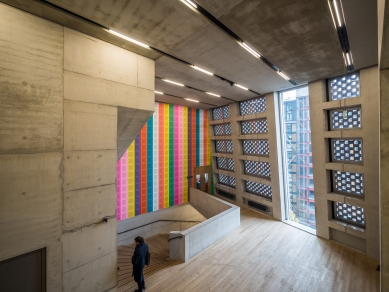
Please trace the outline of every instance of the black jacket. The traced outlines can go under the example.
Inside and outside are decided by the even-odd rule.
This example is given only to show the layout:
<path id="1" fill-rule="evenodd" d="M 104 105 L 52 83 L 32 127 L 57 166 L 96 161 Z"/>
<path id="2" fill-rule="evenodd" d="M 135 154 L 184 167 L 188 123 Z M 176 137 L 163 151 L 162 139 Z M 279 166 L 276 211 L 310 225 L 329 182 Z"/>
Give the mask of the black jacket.
<path id="1" fill-rule="evenodd" d="M 140 282 L 144 280 L 143 275 L 143 270 L 146 263 L 146 258 L 148 251 L 148 245 L 144 243 L 143 245 L 138 244 L 135 248 L 134 254 L 132 258 L 133 272 L 134 279 L 136 282 Z"/>

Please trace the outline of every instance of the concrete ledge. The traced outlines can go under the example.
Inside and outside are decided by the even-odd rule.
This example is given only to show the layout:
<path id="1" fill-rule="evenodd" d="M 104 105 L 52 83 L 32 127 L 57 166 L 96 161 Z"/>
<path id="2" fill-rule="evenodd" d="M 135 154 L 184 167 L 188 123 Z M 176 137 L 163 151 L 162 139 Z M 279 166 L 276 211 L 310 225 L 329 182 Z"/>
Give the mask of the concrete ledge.
<path id="1" fill-rule="evenodd" d="M 190 192 L 190 202 L 192 206 L 209 219 L 186 230 L 181 232 L 174 231 L 170 233 L 170 238 L 180 237 L 170 242 L 170 257 L 174 259 L 178 258 L 185 262 L 192 258 L 229 233 L 240 226 L 240 208 L 237 206 L 212 196 L 191 187 Z"/>

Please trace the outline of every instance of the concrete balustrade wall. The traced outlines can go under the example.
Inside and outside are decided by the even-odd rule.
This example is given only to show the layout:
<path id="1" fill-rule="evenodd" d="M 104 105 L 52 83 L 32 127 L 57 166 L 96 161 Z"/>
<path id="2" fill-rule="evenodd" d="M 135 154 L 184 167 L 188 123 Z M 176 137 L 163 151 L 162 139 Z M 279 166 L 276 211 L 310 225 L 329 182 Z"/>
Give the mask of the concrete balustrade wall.
<path id="1" fill-rule="evenodd" d="M 185 221 L 203 221 L 207 219 L 188 203 L 183 204 L 137 216 L 119 221 L 117 230 L 118 234 L 118 246 L 132 244 L 136 236 L 141 236 L 145 238 L 159 234 L 168 233 L 173 230 L 180 231 L 185 230 L 199 223 L 200 222 L 182 222 Z M 177 222 L 162 221 L 164 220 L 177 220 Z"/>
<path id="2" fill-rule="evenodd" d="M 121 134 L 128 132 L 129 121 L 135 125 L 131 130 L 136 131 L 142 127 L 154 110 L 154 61 L 3 4 L 0 4 L 0 109 L 0 235 L 0 261 L 45 247 L 47 252 L 47 291 L 107 291 L 116 287 L 117 234 L 116 209 L 116 164 L 118 156 L 118 144 L 131 142 Z M 136 109 L 136 115 L 132 110 L 118 116 L 118 107 Z M 109 219 L 106 224 L 102 223 L 104 216 Z"/>
<path id="3" fill-rule="evenodd" d="M 174 231 L 170 232 L 170 238 L 181 237 L 170 241 L 170 257 L 174 259 L 178 258 L 185 262 L 192 258 L 223 237 L 240 226 L 240 208 L 237 206 L 222 200 L 196 189 L 192 188 L 190 190 L 190 204 L 209 219 L 184 231 Z"/>

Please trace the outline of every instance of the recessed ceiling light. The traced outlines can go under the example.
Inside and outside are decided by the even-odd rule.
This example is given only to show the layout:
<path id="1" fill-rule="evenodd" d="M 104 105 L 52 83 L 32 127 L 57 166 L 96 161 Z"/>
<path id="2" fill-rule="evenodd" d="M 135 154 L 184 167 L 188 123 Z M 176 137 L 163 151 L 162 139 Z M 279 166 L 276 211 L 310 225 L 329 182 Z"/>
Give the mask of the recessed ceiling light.
<path id="1" fill-rule="evenodd" d="M 188 4 L 189 4 L 195 8 L 197 9 L 197 6 L 193 1 L 189 0 L 179 0 L 184 3 L 190 7 Z"/>
<path id="2" fill-rule="evenodd" d="M 206 92 L 206 94 L 212 95 L 218 97 L 219 97 L 221 96 L 210 92 Z"/>
<path id="3" fill-rule="evenodd" d="M 184 98 L 187 100 L 193 102 L 197 102 L 198 104 L 199 101 L 188 98 Z"/>
<path id="4" fill-rule="evenodd" d="M 334 7 L 337 20 L 339 28 L 340 27 L 342 26 L 342 24 L 340 12 L 340 10 L 338 6 L 337 0 L 333 0 Z"/>
<path id="5" fill-rule="evenodd" d="M 286 80 L 289 81 L 290 79 L 288 76 L 281 71 L 277 71 L 278 74 Z"/>
<path id="6" fill-rule="evenodd" d="M 346 53 L 347 64 L 349 67 L 352 63 L 351 62 L 350 53 L 348 53 L 350 52 Z"/>
<path id="7" fill-rule="evenodd" d="M 262 56 L 258 53 L 252 48 L 244 42 L 243 42 L 241 43 L 240 43 L 243 48 L 245 49 L 257 58 L 259 58 Z"/>
<path id="8" fill-rule="evenodd" d="M 163 94 L 163 92 L 157 91 L 153 91 L 157 94 Z"/>
<path id="9" fill-rule="evenodd" d="M 236 83 L 233 85 L 235 86 L 245 90 L 247 90 L 249 89 Z"/>
<path id="10" fill-rule="evenodd" d="M 162 79 L 163 81 L 174 84 L 180 86 L 184 87 L 184 85 L 170 80 L 164 79 Z"/>
<path id="11" fill-rule="evenodd" d="M 208 71 L 193 65 L 192 64 L 192 68 L 193 68 L 209 75 L 214 75 L 214 74 Z"/>
<path id="12" fill-rule="evenodd" d="M 112 34 L 113 34 L 128 41 L 136 44 L 145 48 L 150 48 L 149 46 L 145 44 L 133 39 L 128 37 L 113 30 L 109 29 L 108 31 Z"/>

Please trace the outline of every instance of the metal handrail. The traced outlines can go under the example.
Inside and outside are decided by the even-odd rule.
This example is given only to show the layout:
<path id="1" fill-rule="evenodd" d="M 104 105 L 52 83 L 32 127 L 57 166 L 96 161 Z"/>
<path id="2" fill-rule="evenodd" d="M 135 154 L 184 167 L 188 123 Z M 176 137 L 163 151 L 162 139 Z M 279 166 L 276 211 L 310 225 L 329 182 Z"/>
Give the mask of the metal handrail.
<path id="1" fill-rule="evenodd" d="M 119 233 L 117 234 L 122 234 L 139 228 L 152 224 L 159 222 L 177 222 L 194 223 L 200 223 L 204 221 L 193 221 L 177 220 L 156 220 L 156 221 L 146 224 L 130 229 Z"/>
<path id="2" fill-rule="evenodd" d="M 169 242 L 172 240 L 179 238 L 180 238 L 184 237 L 182 236 L 183 235 L 172 238 L 168 239 Z"/>

